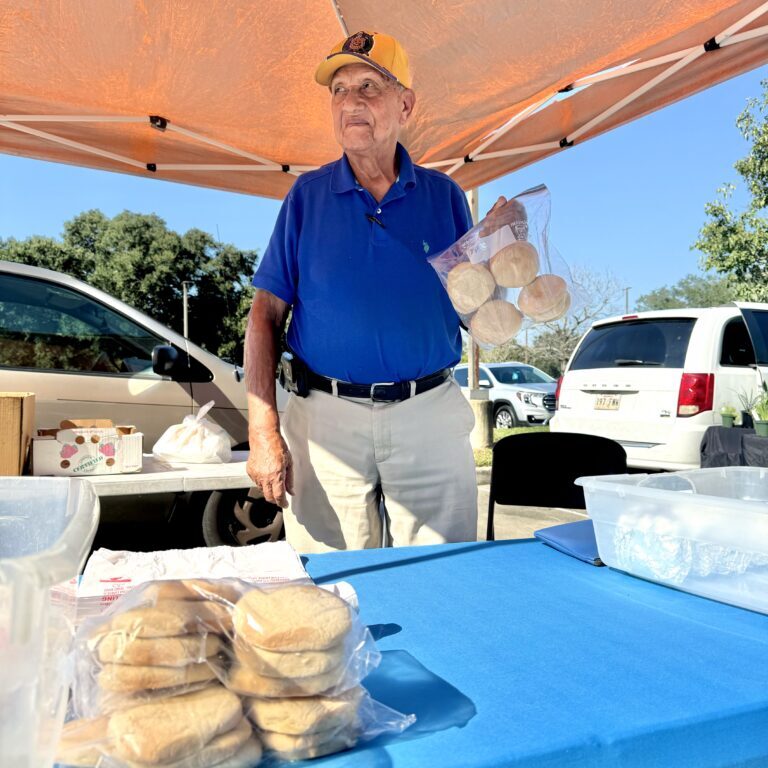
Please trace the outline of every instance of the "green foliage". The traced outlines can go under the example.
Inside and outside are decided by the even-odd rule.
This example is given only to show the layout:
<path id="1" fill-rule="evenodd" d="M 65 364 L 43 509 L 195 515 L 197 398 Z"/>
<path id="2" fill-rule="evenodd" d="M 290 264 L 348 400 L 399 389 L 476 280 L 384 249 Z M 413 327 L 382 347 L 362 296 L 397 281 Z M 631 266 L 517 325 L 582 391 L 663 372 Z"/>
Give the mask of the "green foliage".
<path id="1" fill-rule="evenodd" d="M 722 305 L 733 301 L 735 297 L 735 292 L 727 277 L 718 277 L 711 275 L 703 275 L 689 274 L 671 286 L 664 286 L 639 297 L 636 303 L 636 310 L 641 311 L 661 310 L 688 307 L 709 307 Z"/>
<path id="2" fill-rule="evenodd" d="M 499 346 L 482 352 L 482 361 L 490 363 L 512 361 L 525 361 L 527 354 L 526 347 L 520 344 L 517 339 L 513 339 L 508 342 Z"/>
<path id="3" fill-rule="evenodd" d="M 757 392 L 753 401 L 752 412 L 757 421 L 768 421 L 768 384 L 763 380 L 760 390 Z"/>
<path id="4" fill-rule="evenodd" d="M 737 299 L 768 302 L 768 220 L 763 213 L 768 205 L 768 80 L 762 82 L 763 92 L 762 97 L 750 99 L 747 108 L 738 116 L 737 125 L 744 138 L 752 144 L 749 154 L 735 163 L 734 167 L 745 182 L 751 198 L 746 209 L 740 213 L 733 212 L 728 206 L 734 187 L 727 184 L 718 191 L 721 198 L 704 206 L 708 219 L 700 232 L 695 247 L 704 253 L 703 265 L 727 276 Z"/>
<path id="5" fill-rule="evenodd" d="M 758 420 L 763 421 L 768 421 L 768 393 L 763 393 L 760 399 L 755 404 L 753 410 Z"/>
<path id="6" fill-rule="evenodd" d="M 741 409 L 742 410 L 750 413 L 760 398 L 760 392 L 751 392 L 744 390 L 742 390 L 736 393 L 740 403 Z"/>
<path id="7" fill-rule="evenodd" d="M 233 245 L 218 242 L 209 234 L 195 228 L 181 234 L 169 229 L 163 219 L 154 214 L 141 214 L 125 211 L 111 219 L 97 209 L 82 213 L 65 223 L 62 240 L 33 236 L 23 240 L 0 240 L 0 258 L 48 268 L 72 275 L 124 301 L 178 332 L 183 330 L 182 282 L 190 280 L 189 301 L 189 335 L 194 342 L 221 356 L 241 363 L 245 325 L 252 295 L 250 282 L 257 260 L 257 251 L 236 249 Z"/>
<path id="8" fill-rule="evenodd" d="M 733 406 L 729 404 L 726 404 L 721 407 L 720 411 L 721 415 L 734 417 L 738 416 L 738 410 Z"/>

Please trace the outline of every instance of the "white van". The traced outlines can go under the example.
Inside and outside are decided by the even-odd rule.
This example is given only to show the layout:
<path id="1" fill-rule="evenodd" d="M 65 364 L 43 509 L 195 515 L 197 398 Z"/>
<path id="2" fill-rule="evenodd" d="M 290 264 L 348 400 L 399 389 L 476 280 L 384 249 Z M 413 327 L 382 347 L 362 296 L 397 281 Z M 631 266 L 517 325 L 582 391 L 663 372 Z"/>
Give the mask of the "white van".
<path id="1" fill-rule="evenodd" d="M 678 470 L 700 466 L 700 442 L 707 427 L 720 424 L 719 408 L 727 404 L 741 410 L 740 396 L 755 395 L 768 375 L 768 304 L 738 303 L 728 306 L 698 309 L 678 309 L 640 313 L 597 321 L 576 346 L 558 386 L 557 410 L 550 424 L 551 431 L 587 433 L 611 438 L 624 445 L 631 468 Z"/>
<path id="2" fill-rule="evenodd" d="M 213 355 L 139 311 L 97 289 L 65 274 L 13 262 L 0 261 L 0 391 L 30 391 L 36 394 L 36 427 L 53 427 L 66 418 L 108 418 L 117 423 L 134 425 L 145 434 L 145 451 L 149 451 L 164 430 L 212 399 L 216 405 L 209 415 L 228 431 L 238 445 L 247 442 L 247 401 L 242 369 Z M 278 388 L 281 406 L 286 395 Z"/>

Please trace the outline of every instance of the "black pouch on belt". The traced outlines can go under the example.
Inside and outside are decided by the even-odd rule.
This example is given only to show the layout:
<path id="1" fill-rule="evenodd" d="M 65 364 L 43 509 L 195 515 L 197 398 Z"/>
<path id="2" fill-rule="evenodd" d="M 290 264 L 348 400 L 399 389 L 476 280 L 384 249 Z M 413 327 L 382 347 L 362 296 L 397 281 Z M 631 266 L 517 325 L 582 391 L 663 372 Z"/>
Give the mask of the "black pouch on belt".
<path id="1" fill-rule="evenodd" d="M 300 397 L 307 397 L 309 393 L 308 374 L 308 368 L 303 362 L 290 351 L 285 351 L 281 356 L 278 378 L 281 385 L 286 390 Z"/>

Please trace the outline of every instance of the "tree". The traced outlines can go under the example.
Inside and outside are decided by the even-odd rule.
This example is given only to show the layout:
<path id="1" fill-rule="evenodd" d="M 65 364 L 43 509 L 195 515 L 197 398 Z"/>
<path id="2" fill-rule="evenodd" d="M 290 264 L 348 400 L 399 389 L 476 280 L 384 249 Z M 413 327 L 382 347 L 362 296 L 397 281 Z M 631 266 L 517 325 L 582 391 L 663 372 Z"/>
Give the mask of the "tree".
<path id="1" fill-rule="evenodd" d="M 768 301 L 768 220 L 763 213 L 768 205 L 768 79 L 762 82 L 763 92 L 762 97 L 750 99 L 747 108 L 738 116 L 736 124 L 745 139 L 752 144 L 749 154 L 735 163 L 734 167 L 746 184 L 751 197 L 746 209 L 740 213 L 732 212 L 728 206 L 735 187 L 730 183 L 717 190 L 721 198 L 704 206 L 709 219 L 700 232 L 695 247 L 704 252 L 703 265 L 727 276 L 734 290 L 736 298 L 755 301 Z"/>
<path id="2" fill-rule="evenodd" d="M 487 350 L 482 350 L 481 357 L 484 362 L 490 362 L 521 361 L 525 362 L 529 355 L 529 351 L 527 347 L 520 343 L 519 338 L 514 338 L 500 346 Z"/>
<path id="3" fill-rule="evenodd" d="M 686 307 L 708 307 L 721 305 L 732 301 L 735 297 L 735 291 L 727 277 L 717 277 L 710 275 L 689 274 L 673 285 L 656 289 L 639 297 L 636 303 L 636 309 L 642 311 L 659 310 Z"/>
<path id="4" fill-rule="evenodd" d="M 141 214 L 125 211 L 111 219 L 97 209 L 82 213 L 65 223 L 62 241 L 35 236 L 22 240 L 0 240 L 0 258 L 43 267 L 70 274 L 124 301 L 179 332 L 183 330 L 182 281 L 192 281 L 189 302 L 189 336 L 197 343 L 216 354 L 242 362 L 243 335 L 252 292 L 250 282 L 257 260 L 257 252 L 218 242 L 209 234 L 197 229 L 191 229 L 183 235 L 169 229 L 163 219 L 154 214 Z"/>

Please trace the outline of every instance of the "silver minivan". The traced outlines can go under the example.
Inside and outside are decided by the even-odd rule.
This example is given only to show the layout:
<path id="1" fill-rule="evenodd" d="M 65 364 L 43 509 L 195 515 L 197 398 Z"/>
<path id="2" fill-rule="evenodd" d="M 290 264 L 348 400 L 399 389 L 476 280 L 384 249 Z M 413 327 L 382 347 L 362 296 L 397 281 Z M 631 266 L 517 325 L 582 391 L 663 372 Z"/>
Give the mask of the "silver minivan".
<path id="1" fill-rule="evenodd" d="M 213 355 L 139 311 L 97 289 L 65 274 L 13 262 L 0 261 L 0 391 L 33 391 L 36 396 L 36 427 L 53 427 L 66 418 L 108 418 L 117 423 L 134 425 L 145 434 L 145 451 L 149 451 L 165 429 L 210 400 L 216 401 L 210 416 L 228 431 L 237 445 L 247 442 L 247 401 L 242 369 Z"/>
<path id="2" fill-rule="evenodd" d="M 212 399 L 216 405 L 208 415 L 230 433 L 237 447 L 247 448 L 247 400 L 242 368 L 221 359 L 121 301 L 68 275 L 14 262 L 0 261 L 0 391 L 35 392 L 35 427 L 55 427 L 65 418 L 107 418 L 118 424 L 134 424 L 144 435 L 144 450 L 148 453 L 164 430 Z M 257 488 L 247 490 L 214 492 L 196 501 L 201 508 L 204 539 L 209 544 L 245 544 L 278 537 L 281 520 L 278 510 L 264 501 Z M 288 395 L 278 386 L 278 409 L 283 411 Z"/>
<path id="3" fill-rule="evenodd" d="M 724 404 L 739 408 L 741 400 L 755 395 L 768 375 L 768 304 L 739 303 L 729 306 L 692 309 L 686 308 L 640 313 L 597 321 L 579 342 L 558 385 L 557 410 L 549 426 L 552 431 L 587 433 L 612 438 L 625 447 L 630 468 L 681 470 L 700 466 L 700 442 L 707 428 L 721 423 L 719 413 Z"/>

